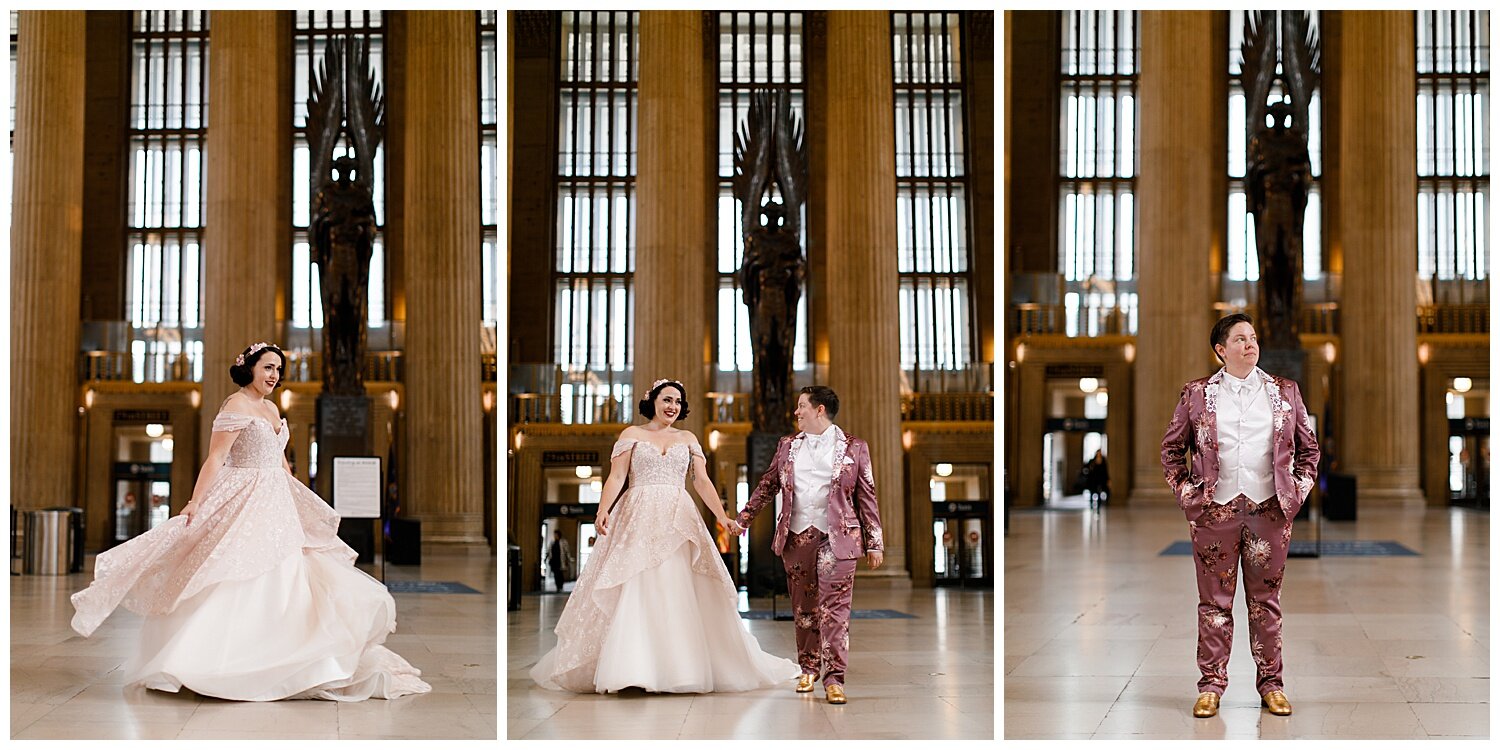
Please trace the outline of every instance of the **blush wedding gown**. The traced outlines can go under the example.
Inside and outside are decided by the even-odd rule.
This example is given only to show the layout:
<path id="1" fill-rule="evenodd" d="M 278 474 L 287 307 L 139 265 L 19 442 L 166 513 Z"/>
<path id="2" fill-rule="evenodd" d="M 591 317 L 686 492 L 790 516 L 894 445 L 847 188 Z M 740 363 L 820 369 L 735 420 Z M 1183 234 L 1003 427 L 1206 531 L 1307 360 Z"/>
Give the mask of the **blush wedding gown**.
<path id="1" fill-rule="evenodd" d="M 663 453 L 651 443 L 627 438 L 615 444 L 611 459 L 631 449 L 629 485 L 612 510 L 606 536 L 601 534 L 556 626 L 557 645 L 540 659 L 529 674 L 541 687 L 571 691 L 606 693 L 636 686 L 654 692 L 737 692 L 767 687 L 795 678 L 801 671 L 795 663 L 763 652 L 740 618 L 737 592 L 695 505 L 683 487 L 692 455 L 703 456 L 696 445 L 674 444 Z"/>
<path id="2" fill-rule="evenodd" d="M 119 605 L 144 616 L 139 649 L 124 665 L 126 682 L 173 693 L 185 686 L 198 694 L 233 700 L 323 699 L 349 702 L 430 692 L 417 669 L 381 644 L 396 625 L 394 600 L 382 583 L 353 566 L 357 553 L 336 537 L 340 517 L 321 499 L 285 470 L 282 455 L 288 436 L 284 418 L 276 428 L 264 418 L 222 411 L 215 418 L 212 431 L 239 431 L 220 472 L 202 497 L 191 526 L 182 515 L 97 556 L 93 584 L 70 597 L 75 609 L 71 627 L 87 638 Z"/>

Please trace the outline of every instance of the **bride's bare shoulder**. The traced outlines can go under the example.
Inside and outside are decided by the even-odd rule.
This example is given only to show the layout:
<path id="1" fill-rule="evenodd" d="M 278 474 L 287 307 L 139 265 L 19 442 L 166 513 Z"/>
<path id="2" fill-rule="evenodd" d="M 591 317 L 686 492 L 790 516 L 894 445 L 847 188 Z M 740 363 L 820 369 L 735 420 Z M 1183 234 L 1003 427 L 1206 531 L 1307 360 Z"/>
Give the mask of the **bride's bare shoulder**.
<path id="1" fill-rule="evenodd" d="M 237 392 L 229 395 L 221 404 L 220 411 L 247 415 L 248 416 L 255 416 L 254 410 L 254 405 L 247 399 L 243 397 Z"/>

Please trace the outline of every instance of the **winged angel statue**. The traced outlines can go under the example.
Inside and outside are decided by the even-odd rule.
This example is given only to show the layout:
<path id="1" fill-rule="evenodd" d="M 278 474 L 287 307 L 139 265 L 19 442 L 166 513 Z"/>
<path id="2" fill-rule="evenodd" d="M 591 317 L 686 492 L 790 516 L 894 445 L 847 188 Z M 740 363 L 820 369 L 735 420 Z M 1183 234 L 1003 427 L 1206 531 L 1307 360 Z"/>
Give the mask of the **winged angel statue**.
<path id="1" fill-rule="evenodd" d="M 364 396 L 363 361 L 366 348 L 366 321 L 369 269 L 376 229 L 373 195 L 375 153 L 383 137 L 384 97 L 370 65 L 370 39 L 345 36 L 328 40 L 319 71 L 309 96 L 307 130 L 310 149 L 312 212 L 310 229 L 313 258 L 318 263 L 324 321 L 322 378 L 324 393 Z M 345 155 L 333 156 L 344 138 L 348 144 Z"/>
<path id="2" fill-rule="evenodd" d="M 733 188 L 741 207 L 744 254 L 739 276 L 744 302 L 749 309 L 749 324 L 754 356 L 753 429 L 780 434 L 791 433 L 791 403 L 792 363 L 797 307 L 807 266 L 801 247 L 802 208 L 806 200 L 808 178 L 807 155 L 802 123 L 792 108 L 789 92 L 764 90 L 752 92 L 747 116 L 736 135 Z"/>
<path id="3" fill-rule="evenodd" d="M 1309 107 L 1319 73 L 1320 41 L 1308 13 L 1297 11 L 1247 12 L 1242 54 L 1243 81 L 1246 90 L 1247 158 L 1246 184 L 1249 209 L 1253 215 L 1261 275 L 1259 285 L 1259 306 L 1265 349 L 1300 349 L 1298 334 L 1302 295 L 1303 221 L 1312 174 L 1309 152 Z M 1280 99 L 1268 103 L 1276 82 L 1280 83 Z"/>

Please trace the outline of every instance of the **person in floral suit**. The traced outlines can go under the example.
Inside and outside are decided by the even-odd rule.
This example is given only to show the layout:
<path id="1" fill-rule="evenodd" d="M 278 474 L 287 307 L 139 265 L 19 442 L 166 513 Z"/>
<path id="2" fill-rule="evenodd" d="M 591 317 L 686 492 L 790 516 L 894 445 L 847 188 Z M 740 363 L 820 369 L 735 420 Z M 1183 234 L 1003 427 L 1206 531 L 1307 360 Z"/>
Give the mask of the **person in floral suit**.
<path id="1" fill-rule="evenodd" d="M 1278 716 L 1292 713 L 1282 680 L 1281 584 L 1294 520 L 1315 482 L 1320 450 L 1296 381 L 1269 375 L 1258 367 L 1259 346 L 1250 316 L 1235 313 L 1216 322 L 1209 341 L 1224 367 L 1212 376 L 1187 383 L 1161 443 L 1161 460 L 1167 481 L 1189 521 L 1199 591 L 1197 659 L 1201 675 L 1193 715 L 1202 718 L 1214 716 L 1227 683 L 1227 668 L 1233 639 L 1232 607 L 1241 566 L 1249 618 L 1250 646 L 1263 705 Z"/>
<path id="2" fill-rule="evenodd" d="M 844 679 L 847 662 L 853 579 L 858 557 L 865 556 L 872 570 L 883 564 L 883 538 L 867 442 L 845 433 L 832 422 L 839 410 L 838 396 L 828 386 L 814 385 L 801 390 L 794 413 L 801 431 L 781 439 L 776 454 L 736 520 L 747 529 L 755 516 L 779 494 L 783 498 L 771 550 L 783 559 L 793 606 L 800 674 L 796 691 L 810 693 L 821 674 L 828 703 L 845 704 Z"/>

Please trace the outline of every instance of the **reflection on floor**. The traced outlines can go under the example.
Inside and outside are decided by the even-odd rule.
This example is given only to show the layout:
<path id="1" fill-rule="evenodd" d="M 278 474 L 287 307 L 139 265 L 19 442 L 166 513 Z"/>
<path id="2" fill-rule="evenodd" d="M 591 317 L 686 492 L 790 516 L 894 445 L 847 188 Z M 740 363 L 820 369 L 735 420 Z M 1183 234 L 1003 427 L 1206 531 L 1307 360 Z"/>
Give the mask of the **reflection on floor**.
<path id="1" fill-rule="evenodd" d="M 356 703 L 317 701 L 242 703 L 202 697 L 185 690 L 176 694 L 125 687 L 120 669 L 134 645 L 141 618 L 119 609 L 88 639 L 81 638 L 68 627 L 73 612 L 67 597 L 92 581 L 92 573 L 55 577 L 29 576 L 11 577 L 11 737 L 15 739 L 302 739 L 385 738 L 496 739 L 496 559 L 488 553 L 437 552 L 425 556 L 421 567 L 386 567 L 389 580 L 458 581 L 483 593 L 475 594 L 396 594 L 398 629 L 385 643 L 421 670 L 434 692 L 390 701 L 372 700 Z"/>
<path id="2" fill-rule="evenodd" d="M 795 694 L 792 680 L 783 688 L 737 693 L 669 695 L 633 690 L 611 695 L 575 694 L 545 690 L 535 685 L 527 674 L 538 658 L 555 644 L 554 626 L 567 600 L 560 596 L 526 596 L 521 610 L 508 613 L 507 739 L 991 739 L 994 735 L 993 591 L 910 588 L 860 578 L 855 582 L 855 609 L 891 609 L 915 615 L 917 619 L 861 619 L 851 623 L 850 652 L 846 684 L 849 702 L 841 707 L 825 703 L 821 686 L 813 694 Z M 795 660 L 794 626 L 788 621 L 744 620 L 765 651 Z M 769 601 L 755 600 L 755 609 L 770 609 Z"/>
<path id="3" fill-rule="evenodd" d="M 1101 514 L 1013 513 L 1005 548 L 1004 738 L 1150 739 L 1483 738 L 1489 734 L 1489 515 L 1459 509 L 1360 509 L 1358 522 L 1322 523 L 1324 540 L 1389 539 L 1419 552 L 1421 557 L 1330 557 L 1289 560 L 1282 594 L 1285 685 L 1295 713 L 1288 717 L 1274 717 L 1260 708 L 1249 651 L 1243 592 L 1237 593 L 1229 686 L 1217 717 L 1197 720 L 1189 714 L 1196 694 L 1196 588 L 1191 558 L 1157 554 L 1171 542 L 1188 537 L 1185 519 L 1175 508 L 1135 509 L 1112 507 Z M 1298 538 L 1312 531 L 1299 520 Z"/>

